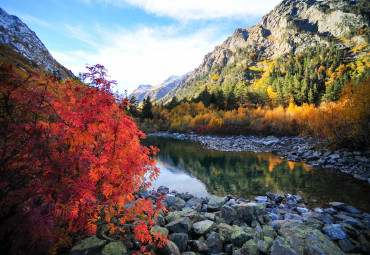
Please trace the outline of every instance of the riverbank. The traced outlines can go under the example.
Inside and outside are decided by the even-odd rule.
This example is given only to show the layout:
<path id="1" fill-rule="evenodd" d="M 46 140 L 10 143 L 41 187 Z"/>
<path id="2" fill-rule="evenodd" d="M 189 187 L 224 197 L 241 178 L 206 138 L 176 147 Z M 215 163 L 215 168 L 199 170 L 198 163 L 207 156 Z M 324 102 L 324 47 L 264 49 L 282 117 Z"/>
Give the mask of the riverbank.
<path id="1" fill-rule="evenodd" d="M 351 174 L 357 179 L 366 180 L 370 183 L 370 150 L 364 151 L 352 151 L 345 149 L 341 149 L 333 151 L 323 147 L 311 137 L 278 137 L 270 136 L 266 137 L 252 136 L 229 136 L 225 137 L 205 135 L 185 134 L 164 132 L 154 133 L 148 135 L 169 137 L 177 139 L 195 141 L 201 144 L 204 148 L 209 149 L 223 151 L 252 151 L 257 153 L 262 152 L 268 152 L 279 155 L 287 160 L 295 162 L 303 162 L 309 166 L 319 166 L 324 168 L 337 169 L 343 172 Z"/>
<path id="2" fill-rule="evenodd" d="M 163 234 L 168 236 L 169 242 L 167 246 L 161 249 L 152 244 L 145 247 L 147 251 L 151 250 L 156 254 L 183 254 L 187 255 L 200 254 L 308 254 L 344 254 L 348 253 L 369 254 L 370 250 L 370 214 L 363 212 L 352 206 L 339 202 L 331 202 L 327 208 L 308 208 L 300 196 L 288 194 L 283 195 L 271 193 L 251 199 L 236 198 L 232 196 L 203 198 L 195 197 L 188 193 L 169 192 L 168 188 L 162 186 L 153 192 L 142 193 L 141 196 L 155 200 L 161 195 L 168 195 L 163 202 L 168 211 L 167 213 L 162 212 L 151 231 Z M 102 220 L 98 226 L 98 235 L 83 240 L 72 248 L 69 254 L 113 254 L 131 254 L 140 249 L 140 243 L 135 240 L 132 234 L 133 224 L 125 224 L 125 235 L 118 231 L 109 234 L 109 224 Z M 115 218 L 110 221 L 119 224 L 119 219 Z"/>

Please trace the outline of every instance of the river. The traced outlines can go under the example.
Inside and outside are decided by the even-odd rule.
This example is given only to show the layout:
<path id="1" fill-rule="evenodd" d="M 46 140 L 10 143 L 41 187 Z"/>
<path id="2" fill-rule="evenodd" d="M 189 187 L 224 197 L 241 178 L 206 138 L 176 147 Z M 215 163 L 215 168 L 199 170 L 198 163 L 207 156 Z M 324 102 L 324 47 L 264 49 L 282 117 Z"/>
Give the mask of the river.
<path id="1" fill-rule="evenodd" d="M 349 175 L 336 170 L 313 167 L 308 167 L 303 163 L 291 162 L 280 158 L 280 156 L 269 153 L 239 152 L 224 152 L 205 149 L 195 142 L 163 137 L 150 136 L 144 141 L 144 145 L 152 145 L 157 147 L 161 150 L 155 157 L 157 165 L 161 172 L 159 178 L 152 184 L 156 188 L 162 185 L 178 192 L 187 192 L 200 197 L 204 197 L 214 194 L 221 196 L 229 194 L 238 197 L 250 199 L 258 195 L 263 195 L 267 192 L 283 194 L 289 193 L 302 196 L 306 204 L 312 207 L 327 207 L 329 202 L 336 201 L 344 202 L 370 213 L 370 200 L 368 196 L 370 189 L 370 185 L 365 181 L 358 180 Z"/>

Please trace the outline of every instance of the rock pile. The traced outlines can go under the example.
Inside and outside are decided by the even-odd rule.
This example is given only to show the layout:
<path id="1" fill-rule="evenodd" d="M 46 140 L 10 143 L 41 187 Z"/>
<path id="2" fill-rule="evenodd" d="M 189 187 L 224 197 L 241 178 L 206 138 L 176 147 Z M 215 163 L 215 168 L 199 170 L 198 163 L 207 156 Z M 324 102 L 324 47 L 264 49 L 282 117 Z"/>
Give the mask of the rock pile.
<path id="1" fill-rule="evenodd" d="M 160 187 L 157 192 L 141 194 L 154 199 L 161 193 L 167 194 L 167 198 L 164 202 L 169 212 L 163 213 L 156 220 L 157 224 L 151 230 L 155 232 L 168 235 L 169 243 L 165 248 L 159 249 L 153 245 L 145 248 L 151 249 L 157 254 L 277 254 L 342 254 L 349 253 L 370 254 L 370 214 L 364 213 L 358 209 L 340 202 L 332 202 L 328 208 L 307 208 L 300 196 L 288 194 L 283 195 L 268 193 L 264 196 L 258 196 L 253 201 L 234 197 L 229 195 L 224 197 L 212 196 L 208 198 L 197 198 L 188 193 L 179 194 L 175 190 L 168 194 L 168 188 Z M 115 241 L 121 237 L 113 234 L 106 236 L 98 232 L 99 235 L 88 238 L 73 247 L 70 254 L 129 254 L 138 249 L 139 243 L 129 235 L 122 241 Z M 132 230 L 132 225 L 126 224 L 127 234 Z M 103 223 L 97 227 L 101 231 L 107 226 Z"/>

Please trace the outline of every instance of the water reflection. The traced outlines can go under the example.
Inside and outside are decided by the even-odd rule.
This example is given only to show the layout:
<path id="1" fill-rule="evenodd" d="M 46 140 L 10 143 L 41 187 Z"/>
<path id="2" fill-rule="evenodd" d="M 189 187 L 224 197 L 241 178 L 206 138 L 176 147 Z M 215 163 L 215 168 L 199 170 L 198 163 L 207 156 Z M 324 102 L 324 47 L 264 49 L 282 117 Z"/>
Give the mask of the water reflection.
<path id="1" fill-rule="evenodd" d="M 343 174 L 336 171 L 318 168 L 309 168 L 305 164 L 286 161 L 281 159 L 277 156 L 269 153 L 237 152 L 223 152 L 204 149 L 196 143 L 161 137 L 148 137 L 144 144 L 157 146 L 161 151 L 155 156 L 162 173 L 154 186 L 164 185 L 181 192 L 187 192 L 195 194 L 194 192 L 207 192 L 222 196 L 230 193 L 235 196 L 248 198 L 268 192 L 300 194 L 306 201 L 320 205 L 333 201 L 342 201 L 370 212 L 370 202 L 366 195 L 370 190 L 368 183 Z"/>

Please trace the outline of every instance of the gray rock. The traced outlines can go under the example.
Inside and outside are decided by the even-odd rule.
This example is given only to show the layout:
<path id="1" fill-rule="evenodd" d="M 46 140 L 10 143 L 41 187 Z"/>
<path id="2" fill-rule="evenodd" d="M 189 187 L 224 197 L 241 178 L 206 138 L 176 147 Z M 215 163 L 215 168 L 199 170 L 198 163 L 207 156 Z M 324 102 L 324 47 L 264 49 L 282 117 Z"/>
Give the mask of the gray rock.
<path id="1" fill-rule="evenodd" d="M 195 252 L 207 252 L 208 248 L 206 244 L 197 240 L 190 240 L 188 243 L 190 247 L 191 250 Z"/>
<path id="2" fill-rule="evenodd" d="M 99 251 L 104 247 L 107 242 L 107 240 L 103 240 L 98 238 L 94 235 L 94 236 L 84 239 L 79 243 L 72 247 L 71 252 L 70 250 L 69 255 L 89 255 L 94 254 Z"/>
<path id="3" fill-rule="evenodd" d="M 164 186 L 160 186 L 159 188 L 158 186 L 157 193 L 160 195 L 167 195 L 169 192 L 169 188 L 168 188 Z"/>
<path id="4" fill-rule="evenodd" d="M 268 192 L 267 194 L 266 192 L 267 197 L 274 201 L 276 204 L 280 204 L 283 200 L 285 198 L 281 195 L 273 193 Z"/>
<path id="5" fill-rule="evenodd" d="M 242 254 L 254 255 L 258 255 L 259 254 L 258 250 L 258 246 L 257 245 L 253 240 L 250 240 L 246 242 L 243 246 L 241 250 Z"/>
<path id="6" fill-rule="evenodd" d="M 306 208 L 301 207 L 297 207 L 297 211 L 302 214 L 302 213 L 306 213 L 310 211 Z"/>
<path id="7" fill-rule="evenodd" d="M 340 214 L 335 214 L 334 217 L 336 220 L 341 221 L 345 223 L 347 223 L 351 225 L 356 228 L 364 229 L 365 227 L 365 225 L 359 220 L 347 215 L 344 213 L 338 213 Z"/>
<path id="8" fill-rule="evenodd" d="M 105 245 L 101 253 L 101 255 L 122 255 L 129 254 L 125 245 L 121 242 L 110 242 L 109 244 Z"/>
<path id="9" fill-rule="evenodd" d="M 357 251 L 357 248 L 353 245 L 349 239 L 341 239 L 343 240 L 339 240 L 338 243 L 340 247 L 344 252 L 348 253 L 352 253 Z"/>
<path id="10" fill-rule="evenodd" d="M 187 245 L 189 238 L 187 234 L 183 233 L 174 233 L 169 236 L 169 240 L 176 244 L 179 249 L 179 250 L 181 253 L 185 251 L 187 247 Z"/>
<path id="11" fill-rule="evenodd" d="M 281 239 L 277 238 L 274 242 L 271 249 L 271 255 L 297 255 L 297 253 L 290 248 L 289 245 L 283 243 Z"/>
<path id="12" fill-rule="evenodd" d="M 266 236 L 262 239 L 264 240 L 259 240 L 257 244 L 258 250 L 263 254 L 268 254 L 268 253 L 272 246 L 274 242 L 274 240 L 269 237 Z"/>
<path id="13" fill-rule="evenodd" d="M 151 228 L 151 232 L 158 233 L 160 233 L 162 236 L 167 235 L 168 235 L 169 231 L 167 228 L 161 227 L 157 225 L 156 225 Z"/>
<path id="14" fill-rule="evenodd" d="M 337 210 L 340 210 L 345 211 L 347 206 L 345 203 L 339 202 L 331 202 L 328 204 Z"/>
<path id="15" fill-rule="evenodd" d="M 357 214 L 361 214 L 362 212 L 362 211 L 352 206 L 348 206 L 347 205 L 346 210 L 348 213 Z"/>
<path id="16" fill-rule="evenodd" d="M 247 241 L 253 238 L 252 231 L 247 231 L 249 232 L 244 231 L 247 229 L 236 226 L 234 226 L 234 228 L 231 234 L 231 238 L 230 236 L 231 241 L 236 247 L 240 247 Z"/>
<path id="17" fill-rule="evenodd" d="M 332 159 L 339 159 L 340 157 L 340 155 L 338 154 L 332 154 L 328 156 Z"/>
<path id="18" fill-rule="evenodd" d="M 211 211 L 216 211 L 220 210 L 223 205 L 227 202 L 228 198 L 226 196 L 224 197 L 220 197 L 213 195 L 212 195 L 209 200 L 208 205 L 208 210 Z"/>
<path id="19" fill-rule="evenodd" d="M 227 205 L 223 205 L 221 208 L 221 217 L 225 220 L 227 224 L 232 224 L 238 217 L 238 216 L 235 210 L 231 207 Z"/>
<path id="20" fill-rule="evenodd" d="M 253 220 L 257 220 L 259 216 L 263 216 L 265 213 L 266 205 L 262 203 L 257 203 L 251 202 L 249 203 L 244 203 L 233 206 L 237 214 L 240 221 L 245 222 L 250 224 Z"/>
<path id="21" fill-rule="evenodd" d="M 163 255 L 181 255 L 180 251 L 179 250 L 179 249 L 176 244 L 171 241 L 168 241 L 168 244 L 164 247 L 160 249 L 160 254 Z"/>
<path id="22" fill-rule="evenodd" d="M 258 203 L 266 203 L 268 200 L 267 196 L 257 196 L 256 198 L 255 196 L 255 201 Z"/>
<path id="23" fill-rule="evenodd" d="M 198 211 L 202 211 L 201 210 L 202 205 L 199 199 L 197 198 L 193 198 L 189 199 L 186 203 L 186 207 L 189 207 Z"/>
<path id="24" fill-rule="evenodd" d="M 163 201 L 167 203 L 169 207 L 173 207 L 177 210 L 181 210 L 182 208 L 186 206 L 186 202 L 182 199 L 180 198 L 169 194 L 168 196 L 167 194 L 167 199 Z"/>
<path id="25" fill-rule="evenodd" d="M 170 230 L 171 232 L 176 233 L 187 233 L 190 231 L 192 224 L 189 218 L 188 217 L 184 217 L 177 220 L 173 221 L 166 225 L 166 228 Z"/>
<path id="26" fill-rule="evenodd" d="M 205 242 L 208 248 L 208 253 L 211 254 L 218 254 L 222 252 L 223 243 L 222 242 L 221 238 L 219 234 L 215 232 L 212 232 Z"/>
<path id="27" fill-rule="evenodd" d="M 200 236 L 205 234 L 211 230 L 214 226 L 215 224 L 216 223 L 210 220 L 205 220 L 203 221 L 197 222 L 193 224 L 193 229 L 196 234 Z"/>
<path id="28" fill-rule="evenodd" d="M 341 227 L 341 225 L 339 224 L 327 224 L 329 225 L 325 225 L 322 230 L 327 236 L 333 240 L 339 240 L 347 238 L 347 236 Z"/>
<path id="29" fill-rule="evenodd" d="M 297 222 L 292 221 L 290 222 L 283 222 L 279 230 L 280 235 L 284 238 L 291 248 L 297 254 L 303 254 L 308 247 L 312 247 L 313 250 L 321 251 L 324 254 L 344 254 L 335 243 L 328 237 L 318 230 Z"/>

